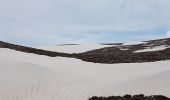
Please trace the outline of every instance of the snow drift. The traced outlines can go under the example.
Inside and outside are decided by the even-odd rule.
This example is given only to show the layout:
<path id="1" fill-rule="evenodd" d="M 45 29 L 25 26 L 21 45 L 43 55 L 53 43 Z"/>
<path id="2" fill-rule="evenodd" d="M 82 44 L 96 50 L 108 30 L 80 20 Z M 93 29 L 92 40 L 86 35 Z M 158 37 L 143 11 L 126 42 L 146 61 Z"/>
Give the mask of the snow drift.
<path id="1" fill-rule="evenodd" d="M 170 97 L 170 87 L 169 89 L 170 79 L 169 75 L 170 71 L 170 62 L 167 58 L 166 61 L 149 62 L 141 63 L 131 63 L 109 64 L 103 64 L 99 63 L 87 62 L 77 59 L 71 54 L 55 52 L 40 50 L 41 49 L 27 48 L 22 46 L 18 46 L 14 45 L 1 43 L 0 47 L 0 100 L 69 100 L 86 100 L 91 97 L 96 96 L 103 96 L 120 95 L 131 94 L 160 95 L 164 95 Z M 161 42 L 155 41 L 153 42 L 148 42 L 148 44 L 136 45 L 126 45 L 116 46 L 118 48 L 125 48 L 134 51 L 141 49 L 141 47 L 152 45 L 153 46 L 164 45 L 170 42 Z M 105 52 L 105 53 L 114 52 L 112 50 L 108 52 L 108 48 Z M 88 52 L 89 53 L 95 54 L 93 50 Z M 105 47 L 97 50 L 104 50 L 107 48 Z M 147 52 L 148 54 L 152 54 L 154 52 Z M 51 55 L 56 54 L 55 57 Z M 165 53 L 166 56 L 170 56 L 167 54 Z M 166 41 L 164 40 L 158 40 L 161 41 Z M 114 48 L 115 46 L 109 48 Z M 87 52 L 83 53 L 86 54 Z"/>

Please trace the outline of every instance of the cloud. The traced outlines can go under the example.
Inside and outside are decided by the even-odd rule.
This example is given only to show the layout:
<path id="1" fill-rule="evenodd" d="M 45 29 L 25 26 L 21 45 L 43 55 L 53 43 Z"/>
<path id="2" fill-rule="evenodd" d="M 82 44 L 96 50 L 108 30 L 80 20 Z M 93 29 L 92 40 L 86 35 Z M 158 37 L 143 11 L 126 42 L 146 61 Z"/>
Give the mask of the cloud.
<path id="1" fill-rule="evenodd" d="M 26 36 L 27 40 L 34 39 L 41 40 L 45 39 L 45 40 L 57 38 L 59 43 L 62 41 L 71 41 L 78 37 L 81 38 L 80 40 L 86 42 L 86 38 L 97 36 L 94 40 L 98 40 L 100 36 L 99 35 L 104 33 L 108 34 L 125 33 L 133 32 L 150 31 L 164 27 L 168 30 L 170 29 L 170 15 L 169 11 L 170 7 L 170 0 L 1 0 L 0 3 L 0 25 L 1 29 L 0 32 L 1 38 L 6 39 L 5 36 L 12 38 L 17 38 L 22 39 L 21 36 Z M 17 33 L 15 35 L 10 33 Z"/>
<path id="2" fill-rule="evenodd" d="M 170 37 L 170 31 L 169 31 L 166 33 L 167 37 Z"/>

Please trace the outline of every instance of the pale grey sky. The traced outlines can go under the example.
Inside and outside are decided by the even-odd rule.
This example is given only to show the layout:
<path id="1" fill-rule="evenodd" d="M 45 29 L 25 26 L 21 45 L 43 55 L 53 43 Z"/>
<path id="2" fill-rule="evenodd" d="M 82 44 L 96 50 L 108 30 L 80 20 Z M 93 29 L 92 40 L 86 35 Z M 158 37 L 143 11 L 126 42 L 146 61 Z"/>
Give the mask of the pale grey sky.
<path id="1" fill-rule="evenodd" d="M 148 39 L 153 38 L 166 37 L 166 33 L 170 30 L 170 15 L 169 11 L 170 7 L 170 0 L 0 0 L 0 40 L 12 42 L 27 45 L 42 45 L 66 43 L 87 43 L 106 42 L 138 40 Z"/>

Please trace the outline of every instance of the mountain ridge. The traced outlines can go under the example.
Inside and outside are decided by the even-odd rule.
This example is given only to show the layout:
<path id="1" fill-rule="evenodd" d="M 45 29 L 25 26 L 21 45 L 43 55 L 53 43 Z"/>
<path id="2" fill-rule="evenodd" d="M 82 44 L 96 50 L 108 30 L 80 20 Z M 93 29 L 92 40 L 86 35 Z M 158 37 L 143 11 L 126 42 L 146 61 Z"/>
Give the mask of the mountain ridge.
<path id="1" fill-rule="evenodd" d="M 164 39 L 158 39 L 156 40 L 142 41 L 146 43 L 127 45 L 119 45 L 107 47 L 102 48 L 88 51 L 87 52 L 79 53 L 73 53 L 71 54 L 67 53 L 57 52 L 45 50 L 29 47 L 17 45 L 0 41 L 0 48 L 7 48 L 11 49 L 28 53 L 32 53 L 40 55 L 45 55 L 51 57 L 58 57 L 56 56 L 64 57 L 68 57 L 80 59 L 84 61 L 98 63 L 105 63 L 109 64 L 118 63 L 135 63 L 148 62 L 152 62 L 164 60 L 169 60 L 170 58 L 170 38 L 166 38 Z M 159 47 L 160 46 L 165 46 L 166 48 L 161 50 L 155 51 L 136 52 L 134 51 L 146 49 L 148 48 L 151 49 L 155 47 Z"/>

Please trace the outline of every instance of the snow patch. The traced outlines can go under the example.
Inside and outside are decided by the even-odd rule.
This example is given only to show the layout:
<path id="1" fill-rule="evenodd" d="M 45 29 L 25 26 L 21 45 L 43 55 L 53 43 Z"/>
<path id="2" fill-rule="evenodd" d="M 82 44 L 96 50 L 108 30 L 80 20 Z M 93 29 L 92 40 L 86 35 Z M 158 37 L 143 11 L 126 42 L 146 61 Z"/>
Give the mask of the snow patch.
<path id="1" fill-rule="evenodd" d="M 147 42 L 137 41 L 131 41 L 133 42 L 129 42 L 122 44 L 125 45 L 134 45 L 146 43 Z"/>
<path id="2" fill-rule="evenodd" d="M 69 45 L 55 46 L 49 46 L 39 47 L 39 49 L 47 50 L 52 51 L 58 52 L 71 53 L 80 53 L 88 51 L 102 48 L 106 47 L 110 47 L 113 45 L 107 45 L 93 44 L 90 45 L 84 44 L 80 45 Z"/>
<path id="3" fill-rule="evenodd" d="M 163 45 L 165 46 L 160 46 L 152 47 L 151 49 L 151 47 L 144 49 L 135 51 L 134 53 L 146 52 L 157 51 L 163 50 L 168 48 L 170 47 Z"/>

